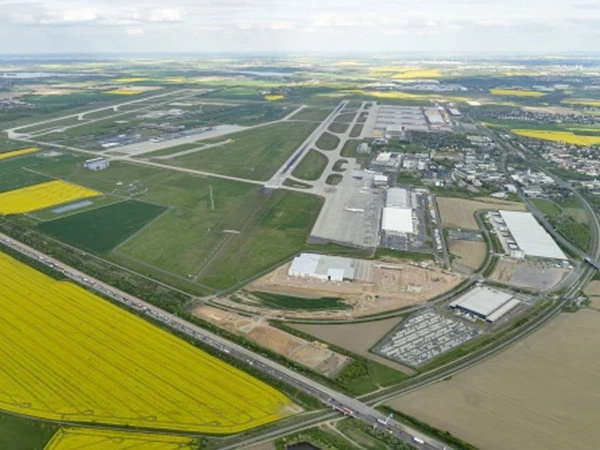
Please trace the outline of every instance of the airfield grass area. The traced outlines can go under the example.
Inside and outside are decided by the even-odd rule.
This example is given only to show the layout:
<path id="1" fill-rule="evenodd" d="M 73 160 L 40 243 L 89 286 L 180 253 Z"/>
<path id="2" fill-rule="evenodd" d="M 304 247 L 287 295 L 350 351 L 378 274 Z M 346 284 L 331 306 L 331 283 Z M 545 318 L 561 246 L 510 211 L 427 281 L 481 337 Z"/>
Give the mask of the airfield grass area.
<path id="1" fill-rule="evenodd" d="M 329 116 L 333 110 L 333 108 L 326 108 L 306 107 L 301 110 L 297 113 L 292 116 L 290 120 L 303 120 L 321 122 Z"/>
<path id="2" fill-rule="evenodd" d="M 322 150 L 334 150 L 338 146 L 340 142 L 340 138 L 328 132 L 324 132 L 315 143 L 316 147 Z"/>
<path id="3" fill-rule="evenodd" d="M 397 398 L 387 404 L 400 411 L 452 434 L 482 449 L 497 450 L 511 448 L 548 449 L 595 449 L 600 439 L 600 427 L 596 426 L 600 413 L 600 391 L 596 388 L 600 383 L 600 347 L 596 344 L 600 338 L 600 312 L 590 309 L 568 314 L 562 314 L 543 328 L 511 348 L 449 379 Z"/>
<path id="4" fill-rule="evenodd" d="M 296 178 L 303 180 L 311 181 L 319 179 L 327 165 L 328 161 L 327 157 L 318 151 L 311 149 L 294 169 L 291 174 Z"/>
<path id="5" fill-rule="evenodd" d="M 65 242 L 92 252 L 102 253 L 108 252 L 164 212 L 166 208 L 161 206 L 132 200 L 128 200 L 58 219 L 41 223 L 38 228 L 44 232 Z"/>
<path id="6" fill-rule="evenodd" d="M 24 166 L 31 163 L 36 163 L 41 159 L 34 157 L 24 157 L 10 160 L 3 160 L 0 164 L 0 193 L 18 189 L 42 183 L 51 180 L 47 177 L 25 169 Z"/>
<path id="7" fill-rule="evenodd" d="M 55 180 L 2 193 L 0 193 L 0 214 L 6 215 L 11 214 L 19 214 L 66 203 L 77 200 L 93 197 L 100 196 L 100 192 L 62 181 Z"/>
<path id="8" fill-rule="evenodd" d="M 227 135 L 234 141 L 226 145 L 208 149 L 192 154 L 170 160 L 165 163 L 187 168 L 248 179 L 267 181 L 287 159 L 308 137 L 318 124 L 310 122 L 282 122 Z M 213 141 L 201 141 L 200 143 L 208 143 Z M 220 138 L 219 142 L 224 139 Z"/>
<path id="9" fill-rule="evenodd" d="M 354 125 L 350 133 L 350 137 L 355 138 L 360 136 L 363 130 L 364 125 L 362 124 L 357 124 L 355 125 Z"/>
<path id="10" fill-rule="evenodd" d="M 41 419 L 217 434 L 226 434 L 244 431 L 279 419 L 289 414 L 290 401 L 278 391 L 200 350 L 173 335 L 69 282 L 57 281 L 4 254 L 0 254 L 0 305 L 4 324 L 0 329 L 0 341 L 7 343 L 0 351 L 0 409 Z"/>
<path id="11" fill-rule="evenodd" d="M 198 442 L 194 439 L 189 437 L 137 432 L 133 431 L 122 431 L 65 427 L 60 429 L 44 449 L 45 450 L 127 450 L 135 449 L 150 450 L 194 450 L 199 448 Z"/>
<path id="12" fill-rule="evenodd" d="M 315 196 L 279 190 L 271 194 L 261 193 L 261 186 L 216 178 L 197 176 L 168 169 L 157 168 L 123 162 L 114 162 L 107 171 L 71 170 L 76 162 L 70 161 L 71 169 L 65 162 L 43 168 L 50 175 L 70 173 L 71 181 L 116 197 L 135 199 L 169 208 L 164 214 L 116 250 L 104 256 L 110 260 L 172 283 L 174 275 L 185 279 L 185 283 L 200 282 L 219 288 L 226 288 L 274 265 L 304 248 L 311 228 L 321 208 L 322 200 Z"/>
<path id="13" fill-rule="evenodd" d="M 348 130 L 349 126 L 349 124 L 332 122 L 328 127 L 328 131 L 339 134 L 344 133 Z"/>
<path id="14" fill-rule="evenodd" d="M 170 208 L 166 213 L 106 257 L 121 264 L 139 269 L 141 263 L 148 270 L 164 271 L 185 278 L 186 282 L 196 281 L 220 288 L 228 287 L 274 265 L 305 247 L 308 234 L 320 210 L 322 202 L 318 197 L 292 192 L 280 191 L 270 194 L 262 194 L 260 186 L 215 178 L 207 178 L 165 169 L 154 168 L 115 161 L 108 170 L 98 172 L 78 171 L 72 174 L 71 180 L 85 186 L 117 196 L 132 198 Z M 56 165 L 56 171 L 62 173 L 69 171 L 61 165 Z M 52 175 L 55 168 L 45 167 L 46 171 Z M 160 276 L 159 272 L 153 272 L 153 276 Z"/>
<path id="15" fill-rule="evenodd" d="M 473 215 L 479 210 L 498 210 L 527 211 L 525 204 L 507 201 L 481 201 L 437 196 L 437 200 L 441 216 L 442 225 L 446 227 L 450 227 L 473 230 L 478 230 L 478 225 Z"/>

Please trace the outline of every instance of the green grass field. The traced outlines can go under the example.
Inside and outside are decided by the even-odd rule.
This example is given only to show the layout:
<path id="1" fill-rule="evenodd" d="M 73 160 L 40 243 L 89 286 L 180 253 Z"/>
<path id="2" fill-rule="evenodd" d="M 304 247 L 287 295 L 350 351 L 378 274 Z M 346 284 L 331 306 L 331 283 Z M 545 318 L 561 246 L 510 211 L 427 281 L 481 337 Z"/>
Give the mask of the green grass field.
<path id="1" fill-rule="evenodd" d="M 340 141 L 339 137 L 336 136 L 328 132 L 324 132 L 318 139 L 315 144 L 317 148 L 328 151 L 333 150 L 339 145 Z"/>
<path id="2" fill-rule="evenodd" d="M 294 169 L 292 173 L 293 176 L 302 180 L 312 181 L 320 178 L 328 162 L 328 158 L 318 151 L 311 149 Z"/>
<path id="3" fill-rule="evenodd" d="M 334 108 L 323 107 L 325 108 L 306 107 L 291 117 L 292 120 L 299 120 L 316 121 L 321 122 L 330 115 Z"/>
<path id="4" fill-rule="evenodd" d="M 316 127 L 317 123 L 301 122 L 283 122 L 228 135 L 234 142 L 223 146 L 212 148 L 168 161 L 168 164 L 209 172 L 249 179 L 266 181 L 306 139 Z"/>
<path id="5" fill-rule="evenodd" d="M 164 207 L 132 200 L 128 200 L 66 217 L 42 223 L 37 228 L 48 234 L 74 246 L 96 253 L 104 253 L 109 251 L 131 236 L 166 210 Z"/>
<path id="6" fill-rule="evenodd" d="M 347 167 L 348 160 L 344 159 L 338 159 L 334 164 L 332 168 L 332 171 L 337 172 L 345 172 L 345 171 Z"/>
<path id="7" fill-rule="evenodd" d="M 344 123 L 351 123 L 354 119 L 356 115 L 356 112 L 353 112 L 349 113 L 342 113 L 337 116 L 334 120 L 335 122 Z"/>
<path id="8" fill-rule="evenodd" d="M 362 132 L 364 124 L 357 124 L 355 125 L 354 125 L 350 133 L 350 137 L 355 138 L 360 136 Z"/>
<path id="9" fill-rule="evenodd" d="M 328 131 L 329 131 L 333 133 L 344 133 L 348 130 L 349 124 L 332 122 L 328 127 Z"/>
<path id="10" fill-rule="evenodd" d="M 309 232 L 321 209 L 322 199 L 315 196 L 281 190 L 271 194 L 261 194 L 261 186 L 215 178 L 196 176 L 167 169 L 156 168 L 115 161 L 108 170 L 97 172 L 79 170 L 71 175 L 70 181 L 125 199 L 131 198 L 171 208 L 160 217 L 116 250 L 105 255 L 107 259 L 169 283 L 179 276 L 187 284 L 199 282 L 221 290 L 271 267 L 305 248 Z M 47 167 L 48 173 L 69 171 L 65 166 Z"/>
<path id="11" fill-rule="evenodd" d="M 327 177 L 326 182 L 327 183 L 325 184 L 334 186 L 339 184 L 341 183 L 343 179 L 343 175 L 339 174 L 331 174 Z"/>
<path id="12" fill-rule="evenodd" d="M 33 156 L 2 160 L 0 163 L 0 192 L 4 192 L 29 186 L 49 181 L 49 178 L 27 170 L 24 167 L 28 165 L 37 163 L 41 159 Z"/>
<path id="13" fill-rule="evenodd" d="M 252 292 L 252 294 L 258 298 L 269 307 L 278 309 L 299 310 L 315 310 L 338 309 L 348 309 L 349 307 L 340 298 L 332 297 L 327 297 L 316 299 L 309 299 L 289 296 L 262 292 Z"/>
<path id="14" fill-rule="evenodd" d="M 533 198 L 532 203 L 545 215 L 551 217 L 558 217 L 561 213 L 561 209 L 553 202 L 549 200 L 538 198 Z"/>
<path id="15" fill-rule="evenodd" d="M 11 415 L 0 413 L 0 448 L 7 450 L 43 450 L 54 434 L 57 430 L 58 426 L 54 424 L 41 421 L 37 421 Z"/>

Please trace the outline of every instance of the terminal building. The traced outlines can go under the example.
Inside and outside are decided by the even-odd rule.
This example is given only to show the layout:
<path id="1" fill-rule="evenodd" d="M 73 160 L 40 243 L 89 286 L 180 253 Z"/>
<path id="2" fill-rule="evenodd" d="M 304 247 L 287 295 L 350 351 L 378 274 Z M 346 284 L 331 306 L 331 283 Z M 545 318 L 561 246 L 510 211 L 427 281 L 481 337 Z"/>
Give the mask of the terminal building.
<path id="1" fill-rule="evenodd" d="M 296 278 L 305 278 L 326 281 L 335 281 L 339 282 L 346 281 L 352 281 L 358 278 L 359 262 L 353 259 L 331 256 L 308 253 L 302 253 L 294 259 L 288 271 L 288 276 Z"/>
<path id="2" fill-rule="evenodd" d="M 449 306 L 454 309 L 473 316 L 491 323 L 495 322 L 520 304 L 520 300 L 516 299 L 514 294 L 482 286 L 478 286 L 462 295 L 457 299 L 450 303 Z"/>

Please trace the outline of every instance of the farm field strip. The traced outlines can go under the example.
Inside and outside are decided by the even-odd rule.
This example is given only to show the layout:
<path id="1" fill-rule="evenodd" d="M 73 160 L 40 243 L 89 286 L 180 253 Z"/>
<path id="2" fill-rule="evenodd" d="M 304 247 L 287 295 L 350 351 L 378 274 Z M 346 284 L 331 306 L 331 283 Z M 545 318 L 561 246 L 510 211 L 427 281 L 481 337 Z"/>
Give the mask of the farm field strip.
<path id="1" fill-rule="evenodd" d="M 193 450 L 194 439 L 186 437 L 162 435 L 151 433 L 142 433 L 131 431 L 118 431 L 94 429 L 76 428 L 61 428 L 53 437 L 51 441 L 45 446 L 44 450 L 128 450 L 136 449 L 145 450 Z"/>
<path id="2" fill-rule="evenodd" d="M 564 142 L 575 145 L 586 146 L 590 146 L 600 144 L 600 136 L 579 135 L 569 131 L 534 130 L 532 129 L 512 129 L 512 133 L 529 138 L 559 142 Z"/>
<path id="3" fill-rule="evenodd" d="M 291 403 L 279 392 L 158 328 L 73 284 L 56 281 L 5 255 L 0 253 L 0 306 L 3 312 L 0 321 L 0 409 L 45 419 L 100 423 L 116 425 L 222 434 L 238 432 L 276 420 L 284 416 L 283 409 Z"/>
<path id="4" fill-rule="evenodd" d="M 51 181 L 44 183 L 35 185 L 2 193 L 0 195 L 0 214 L 17 214 L 29 212 L 73 201 L 102 195 L 100 192 L 62 181 Z"/>
<path id="5" fill-rule="evenodd" d="M 40 150 L 38 147 L 28 147 L 30 148 L 25 148 L 23 149 L 0 153 L 0 160 L 1 160 L 14 157 L 21 156 L 36 152 Z"/>

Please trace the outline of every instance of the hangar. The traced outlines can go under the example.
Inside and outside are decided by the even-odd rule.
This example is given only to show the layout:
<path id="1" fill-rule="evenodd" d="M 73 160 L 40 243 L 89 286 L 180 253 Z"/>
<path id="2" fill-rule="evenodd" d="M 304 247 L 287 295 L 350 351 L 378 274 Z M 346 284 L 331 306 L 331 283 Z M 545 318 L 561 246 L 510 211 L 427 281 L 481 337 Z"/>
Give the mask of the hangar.
<path id="1" fill-rule="evenodd" d="M 517 306 L 521 303 L 512 293 L 498 290 L 483 286 L 478 286 L 462 295 L 460 297 L 449 304 L 450 307 L 473 315 L 488 322 L 493 323 Z"/>
<path id="2" fill-rule="evenodd" d="M 294 259 L 288 271 L 288 276 L 299 278 L 311 278 L 326 281 L 353 281 L 356 277 L 357 267 L 357 263 L 354 259 L 323 255 L 308 253 L 302 253 Z"/>

